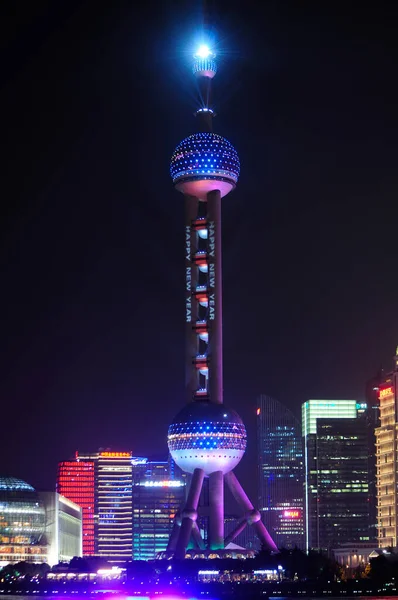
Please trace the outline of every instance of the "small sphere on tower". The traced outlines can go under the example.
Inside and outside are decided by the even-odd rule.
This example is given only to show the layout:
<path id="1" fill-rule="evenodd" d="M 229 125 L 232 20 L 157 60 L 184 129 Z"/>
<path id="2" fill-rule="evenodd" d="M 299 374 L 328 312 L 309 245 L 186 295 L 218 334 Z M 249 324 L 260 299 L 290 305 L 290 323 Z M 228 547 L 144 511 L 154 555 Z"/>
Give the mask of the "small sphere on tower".
<path id="1" fill-rule="evenodd" d="M 178 414 L 169 428 L 168 435 L 168 444 L 171 455 L 178 466 L 185 472 L 192 473 L 197 468 L 203 469 L 206 475 L 219 471 L 226 473 L 234 469 L 243 456 L 246 448 L 246 429 L 239 415 L 234 411 L 221 404 L 194 401 L 187 405 Z"/>
<path id="2" fill-rule="evenodd" d="M 230 142 L 223 137 L 217 134 L 207 132 L 194 134 L 184 139 L 176 148 L 171 158 L 170 171 L 176 189 L 186 195 L 194 196 L 205 201 L 208 193 L 215 190 L 219 190 L 222 197 L 228 194 L 236 185 L 239 176 L 240 166 L 238 154 Z"/>
<path id="3" fill-rule="evenodd" d="M 194 56 L 194 61 L 192 69 L 194 75 L 198 77 L 207 77 L 211 79 L 214 77 L 217 71 L 217 65 L 215 61 L 215 54 L 205 45 L 201 45 L 198 49 Z"/>

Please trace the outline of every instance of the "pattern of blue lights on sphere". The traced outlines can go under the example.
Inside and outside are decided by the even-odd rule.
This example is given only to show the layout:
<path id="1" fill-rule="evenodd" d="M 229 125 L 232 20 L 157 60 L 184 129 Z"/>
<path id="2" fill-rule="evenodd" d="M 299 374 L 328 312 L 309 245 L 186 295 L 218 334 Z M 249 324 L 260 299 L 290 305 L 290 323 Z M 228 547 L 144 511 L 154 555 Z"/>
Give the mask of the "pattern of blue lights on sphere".
<path id="1" fill-rule="evenodd" d="M 203 469 L 206 475 L 221 470 L 224 474 L 234 469 L 244 455 L 247 437 L 245 426 L 237 413 L 222 404 L 215 404 L 207 402 L 191 402 L 178 414 L 169 428 L 168 435 L 168 444 L 171 455 L 178 466 L 185 472 L 192 473 L 197 468 Z"/>
<path id="2" fill-rule="evenodd" d="M 208 193 L 215 190 L 219 190 L 222 197 L 229 193 L 235 186 L 239 177 L 240 167 L 238 154 L 230 142 L 220 135 L 206 132 L 194 134 L 184 139 L 176 148 L 171 158 L 170 171 L 175 187 L 184 194 L 194 196 L 204 201 Z"/>

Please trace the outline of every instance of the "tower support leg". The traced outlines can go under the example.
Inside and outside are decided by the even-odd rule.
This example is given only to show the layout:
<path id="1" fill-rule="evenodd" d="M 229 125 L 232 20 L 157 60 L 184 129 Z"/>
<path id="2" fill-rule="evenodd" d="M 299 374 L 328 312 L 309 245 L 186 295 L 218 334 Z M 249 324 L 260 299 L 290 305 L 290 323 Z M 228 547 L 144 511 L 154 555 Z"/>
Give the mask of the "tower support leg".
<path id="1" fill-rule="evenodd" d="M 227 547 L 229 543 L 233 541 L 246 527 L 247 525 L 247 521 L 245 517 L 230 534 L 226 537 L 225 542 L 225 547 Z"/>
<path id="2" fill-rule="evenodd" d="M 205 544 L 200 533 L 199 527 L 196 521 L 194 524 L 193 522 L 192 532 L 192 536 L 194 540 L 195 543 L 199 549 L 204 550 L 205 548 Z"/>
<path id="3" fill-rule="evenodd" d="M 181 526 L 181 513 L 180 511 L 175 515 L 174 519 L 173 526 L 167 547 L 167 552 L 173 552 L 175 551 L 178 538 Z"/>
<path id="4" fill-rule="evenodd" d="M 213 550 L 222 549 L 224 548 L 224 479 L 223 474 L 220 470 L 209 475 L 209 548 Z"/>
<path id="5" fill-rule="evenodd" d="M 267 530 L 262 522 L 260 513 L 254 507 L 234 473 L 231 471 L 225 475 L 226 482 L 231 492 L 237 503 L 245 513 L 245 517 L 248 524 L 253 525 L 257 535 L 264 547 L 270 551 L 278 552 L 278 549 Z"/>
<path id="6" fill-rule="evenodd" d="M 192 532 L 193 523 L 195 523 L 197 518 L 197 509 L 204 477 L 204 469 L 196 468 L 193 473 L 189 491 L 185 507 L 182 513 L 182 522 L 177 541 L 175 553 L 175 558 L 182 560 L 185 558 L 185 554 Z"/>

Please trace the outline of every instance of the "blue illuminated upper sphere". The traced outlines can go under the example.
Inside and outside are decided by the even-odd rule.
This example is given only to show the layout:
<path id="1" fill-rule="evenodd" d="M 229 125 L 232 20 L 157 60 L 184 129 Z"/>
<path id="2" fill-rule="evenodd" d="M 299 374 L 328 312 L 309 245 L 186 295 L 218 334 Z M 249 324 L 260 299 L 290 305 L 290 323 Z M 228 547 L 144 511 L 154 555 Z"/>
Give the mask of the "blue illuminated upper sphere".
<path id="1" fill-rule="evenodd" d="M 191 402 L 180 411 L 169 428 L 168 435 L 168 444 L 171 455 L 178 466 L 185 472 L 192 473 L 197 468 L 203 469 L 206 475 L 219 471 L 226 473 L 232 470 L 240 461 L 246 449 L 246 429 L 238 414 L 224 405 L 207 402 Z"/>
<path id="2" fill-rule="evenodd" d="M 222 197 L 229 193 L 235 186 L 239 176 L 240 166 L 238 154 L 230 142 L 218 134 L 210 133 L 196 133 L 184 139 L 176 148 L 171 159 L 170 172 L 176 188 L 186 195 L 191 195 L 203 200 L 210 191 L 219 190 Z"/>

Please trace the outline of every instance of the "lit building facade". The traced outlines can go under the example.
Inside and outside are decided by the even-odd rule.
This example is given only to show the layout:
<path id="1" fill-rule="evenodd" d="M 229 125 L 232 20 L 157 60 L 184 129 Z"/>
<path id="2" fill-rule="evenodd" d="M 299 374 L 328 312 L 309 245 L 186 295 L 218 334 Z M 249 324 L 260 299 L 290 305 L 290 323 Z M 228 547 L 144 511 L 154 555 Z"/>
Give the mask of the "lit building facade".
<path id="1" fill-rule="evenodd" d="M 81 460 L 77 454 L 75 461 L 66 461 L 59 463 L 57 477 L 57 489 L 58 493 L 79 505 L 82 510 L 83 534 L 83 556 L 91 556 L 95 554 L 95 460 Z"/>
<path id="2" fill-rule="evenodd" d="M 185 478 L 174 478 L 172 464 L 169 460 L 133 459 L 133 560 L 153 560 L 161 552 L 166 551 L 169 538 L 172 532 L 175 515 L 181 510 L 185 499 Z"/>
<path id="3" fill-rule="evenodd" d="M 366 402 L 367 406 L 365 416 L 367 428 L 368 444 L 368 472 L 369 494 L 368 502 L 369 506 L 369 532 L 370 542 L 377 547 L 378 534 L 377 523 L 377 496 L 376 473 L 376 429 L 380 427 L 379 404 L 379 390 L 384 378 L 383 372 L 381 369 L 378 374 L 366 383 Z"/>
<path id="4" fill-rule="evenodd" d="M 375 430 L 376 440 L 376 471 L 377 505 L 378 542 L 379 548 L 396 547 L 398 543 L 397 499 L 398 470 L 398 418 L 397 397 L 398 375 L 398 347 L 394 360 L 394 371 L 385 377 L 379 388 L 380 426 Z"/>
<path id="5" fill-rule="evenodd" d="M 358 416 L 358 411 L 362 413 L 364 408 L 357 404 L 355 400 L 310 400 L 302 405 L 302 429 L 304 444 L 304 460 L 305 466 L 304 487 L 306 548 L 328 552 L 346 543 L 369 542 L 368 473 L 367 442 L 367 431 L 364 415 Z"/>
<path id="6" fill-rule="evenodd" d="M 44 536 L 47 547 L 47 563 L 52 566 L 61 562 L 68 562 L 74 557 L 82 557 L 82 509 L 75 503 L 61 495 L 55 492 L 39 492 L 39 497 L 44 507 L 46 518 L 45 536 Z"/>
<path id="7" fill-rule="evenodd" d="M 47 562 L 47 547 L 43 538 L 45 533 L 46 521 L 46 515 L 44 506 L 34 488 L 20 479 L 0 477 L 0 567 L 10 563 L 24 561 L 32 563 L 42 563 Z"/>
<path id="8" fill-rule="evenodd" d="M 73 557 L 82 555 L 82 515 L 81 508 L 74 503 L 55 492 L 36 492 L 33 487 L 20 479 L 12 478 L 0 478 L 0 567 L 10 563 L 16 563 L 22 561 L 33 563 L 48 563 L 51 567 L 61 561 L 70 561 Z"/>
<path id="9" fill-rule="evenodd" d="M 102 557 L 111 563 L 120 564 L 132 559 L 132 452 L 117 452 L 101 449 L 97 452 L 84 454 L 77 452 L 75 458 L 76 470 L 71 469 L 70 462 L 60 464 L 58 472 L 59 479 L 58 490 L 62 489 L 65 496 L 85 507 L 85 529 L 83 526 L 83 537 L 88 540 L 86 544 L 91 556 L 94 545 L 94 555 Z M 91 510 L 92 491 L 94 496 L 94 519 Z M 94 491 L 91 486 L 93 478 L 91 470 L 92 464 L 94 476 Z M 64 476 L 65 481 L 61 482 L 61 472 Z M 77 483 L 76 473 L 79 473 L 79 483 Z M 94 544 L 91 539 L 94 531 Z M 94 521 L 94 529 L 91 527 Z"/>
<path id="10" fill-rule="evenodd" d="M 98 520 L 97 531 L 97 555 L 105 557 L 112 563 L 119 563 L 131 560 L 132 555 L 132 452 L 117 452 L 105 451 L 99 453 L 97 463 L 97 516 Z"/>
<path id="11" fill-rule="evenodd" d="M 303 461 L 302 442 L 299 421 L 294 417 L 293 413 L 276 400 L 266 395 L 261 395 L 257 401 L 257 453 L 259 461 L 258 474 L 259 506 L 263 516 L 263 521 L 278 547 L 285 548 L 304 547 L 303 475 Z"/>

